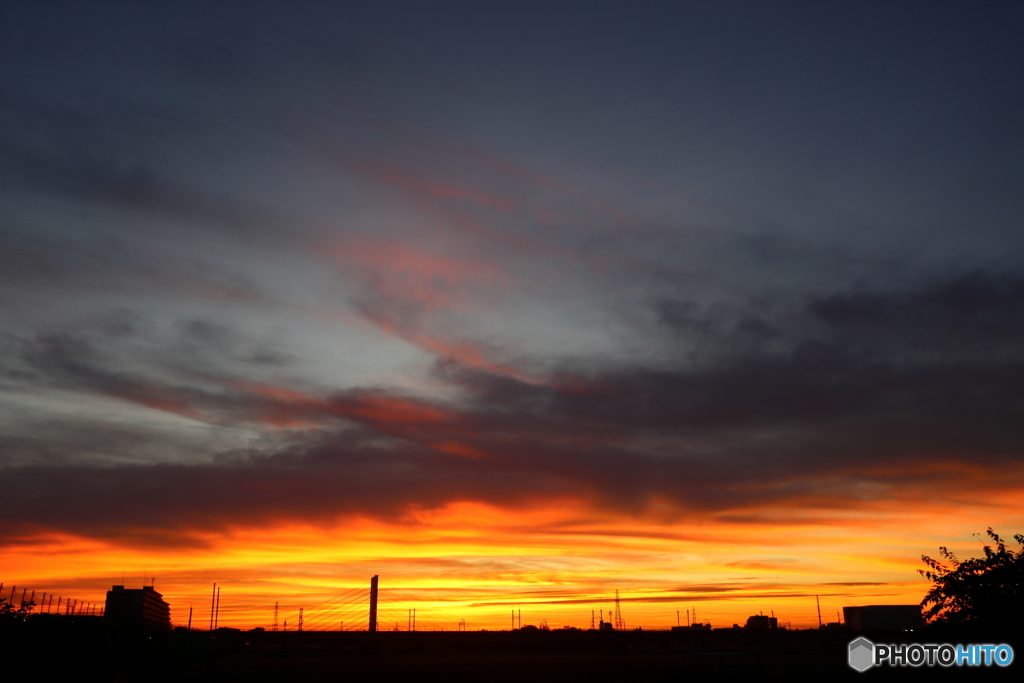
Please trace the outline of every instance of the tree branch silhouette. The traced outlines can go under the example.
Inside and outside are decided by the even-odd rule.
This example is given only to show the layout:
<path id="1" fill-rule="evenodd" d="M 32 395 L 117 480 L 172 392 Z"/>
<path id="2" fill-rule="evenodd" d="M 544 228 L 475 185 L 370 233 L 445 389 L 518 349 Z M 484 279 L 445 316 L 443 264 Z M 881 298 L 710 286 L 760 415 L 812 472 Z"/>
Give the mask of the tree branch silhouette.
<path id="1" fill-rule="evenodd" d="M 1024 535 L 1018 534 L 1013 537 L 1022 548 L 1018 552 L 1008 549 L 1004 540 L 989 527 L 986 533 L 996 545 L 983 545 L 983 556 L 960 561 L 946 546 L 938 548 L 943 562 L 922 554 L 922 560 L 928 568 L 918 572 L 933 583 L 921 604 L 925 616 L 930 622 L 986 628 L 1010 627 L 1012 622 L 1018 618 L 1024 608 Z"/>

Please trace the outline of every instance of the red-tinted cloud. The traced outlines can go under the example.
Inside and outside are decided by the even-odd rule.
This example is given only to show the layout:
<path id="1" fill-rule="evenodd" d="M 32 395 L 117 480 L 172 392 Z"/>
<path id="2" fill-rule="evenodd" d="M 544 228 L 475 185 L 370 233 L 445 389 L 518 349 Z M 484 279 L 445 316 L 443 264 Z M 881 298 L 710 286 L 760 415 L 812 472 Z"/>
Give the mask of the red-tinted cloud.
<path id="1" fill-rule="evenodd" d="M 378 295 L 409 302 L 431 309 L 464 307 L 471 296 L 489 288 L 509 285 L 511 276 L 498 263 L 461 256 L 452 256 L 394 240 L 363 236 L 346 238 L 326 250 L 337 263 L 346 267 L 355 267 L 365 274 L 363 283 Z"/>

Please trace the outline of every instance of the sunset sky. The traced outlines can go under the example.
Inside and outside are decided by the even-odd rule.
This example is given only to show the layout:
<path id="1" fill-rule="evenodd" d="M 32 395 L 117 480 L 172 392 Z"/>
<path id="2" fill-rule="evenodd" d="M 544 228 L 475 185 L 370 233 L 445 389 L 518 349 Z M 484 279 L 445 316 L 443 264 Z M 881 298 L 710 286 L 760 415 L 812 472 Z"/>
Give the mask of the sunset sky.
<path id="1" fill-rule="evenodd" d="M 981 554 L 977 533 L 1024 534 L 1024 2 L 671 2 L 169 3 L 0 2 L 0 583 L 101 603 L 109 586 L 155 580 L 177 623 L 208 625 L 211 584 L 222 586 L 220 626 L 271 626 L 275 601 L 283 620 L 381 577 L 381 629 L 417 610 L 421 628 L 509 628 L 512 608 L 528 623 L 590 627 L 591 610 L 611 610 L 617 589 L 628 627 L 667 628 L 695 607 L 698 619 L 727 627 L 763 610 L 796 627 L 817 626 L 816 595 L 827 622 L 845 605 L 919 603 L 927 589 L 920 558 L 945 544 L 967 556 Z M 362 605 L 324 620 L 364 619 Z"/>

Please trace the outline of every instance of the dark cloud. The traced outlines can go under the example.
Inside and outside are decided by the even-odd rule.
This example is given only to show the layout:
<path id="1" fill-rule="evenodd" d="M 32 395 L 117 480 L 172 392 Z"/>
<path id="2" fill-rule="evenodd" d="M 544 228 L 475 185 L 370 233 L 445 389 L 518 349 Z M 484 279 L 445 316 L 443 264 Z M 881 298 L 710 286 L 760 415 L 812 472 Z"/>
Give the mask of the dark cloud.
<path id="1" fill-rule="evenodd" d="M 967 363 L 1021 363 L 1024 338 L 1024 319 L 1018 314 L 1024 307 L 1024 276 L 1013 273 L 973 272 L 931 281 L 916 289 L 883 292 L 861 291 L 813 299 L 808 306 L 808 314 L 825 325 L 832 338 L 854 353 L 874 356 L 888 361 Z"/>
<path id="2" fill-rule="evenodd" d="M 120 159 L 105 150 L 98 152 L 63 147 L 53 150 L 32 149 L 10 145 L 0 148 L 0 159 L 4 160 L 0 170 L 7 179 L 7 190 L 38 193 L 65 201 L 84 202 L 122 211 L 148 232 L 188 231 L 208 236 L 213 230 L 237 238 L 285 241 L 294 223 L 270 207 L 255 205 L 202 191 L 172 178 L 143 161 L 131 161 L 131 153 Z"/>
<path id="3" fill-rule="evenodd" d="M 885 583 L 873 582 L 833 582 L 822 584 L 828 586 L 847 586 L 851 587 L 856 586 L 882 586 L 889 585 Z"/>
<path id="4" fill-rule="evenodd" d="M 34 299 L 40 313 L 51 313 L 65 304 L 73 311 L 61 311 L 70 318 L 76 314 L 74 300 L 68 293 L 102 295 L 117 298 L 130 294 L 133 298 L 158 300 L 178 297 L 210 302 L 228 302 L 259 306 L 275 306 L 280 305 L 260 282 L 242 269 L 224 267 L 208 255 L 192 254 L 170 254 L 156 246 L 141 244 L 127 234 L 82 232 L 78 234 L 59 236 L 34 229 L 32 222 L 12 221 L 20 224 L 15 229 L 0 228 L 0 236 L 6 248 L 0 251 L 0 279 L 7 289 L 7 296 L 0 298 L 0 307 L 16 316 L 19 305 Z"/>
<path id="5" fill-rule="evenodd" d="M 12 409 L 0 446 L 0 518 L 7 540 L 38 530 L 65 531 L 135 543 L 200 543 L 201 531 L 357 514 L 402 521 L 407 509 L 470 500 L 512 507 L 577 498 L 583 517 L 605 512 L 754 524 L 804 512 L 1018 486 L 1024 429 L 1024 279 L 1018 266 L 1020 210 L 1021 76 L 1017 6 L 992 4 L 968 17 L 951 4 L 925 14 L 905 6 L 880 23 L 874 9 L 649 7 L 645 10 L 554 8 L 539 25 L 534 9 L 333 6 L 101 7 L 25 3 L 3 8 L 0 82 L 1 310 L 14 321 L 0 339 L 0 383 Z M 134 409 L 91 422 L 53 404 L 97 397 Z M 245 437 L 199 448 L 186 430 L 244 431 Z M 142 408 L 174 418 L 182 431 L 130 425 Z M 241 322 L 265 329 L 278 324 L 294 345 L 261 338 Z M 414 347 L 382 360 L 378 333 Z"/>
<path id="6" fill-rule="evenodd" d="M 293 519 L 327 519 L 357 513 L 400 519 L 410 505 L 430 508 L 461 499 L 516 506 L 573 496 L 600 507 L 643 516 L 652 500 L 670 501 L 679 514 L 712 514 L 723 520 L 754 522 L 765 507 L 842 508 L 884 499 L 929 499 L 955 490 L 1020 484 L 1019 448 L 1024 439 L 1024 367 L 1014 356 L 997 363 L 975 356 L 976 345 L 956 345 L 962 355 L 904 361 L 878 354 L 879 319 L 892 319 L 892 334 L 898 336 L 931 324 L 933 334 L 955 327 L 957 310 L 966 322 L 998 317 L 1016 305 L 1019 280 L 975 274 L 903 293 L 870 295 L 879 301 L 865 308 L 860 294 L 813 299 L 807 317 L 843 332 L 850 344 L 804 341 L 784 355 L 758 353 L 706 371 L 620 369 L 538 385 L 448 362 L 437 367 L 438 375 L 470 392 L 467 400 L 456 403 L 429 401 L 393 391 L 357 389 L 320 395 L 226 383 L 217 389 L 147 383 L 127 374 L 96 369 L 91 347 L 69 336 L 38 339 L 25 356 L 36 371 L 86 389 L 184 415 L 206 416 L 213 422 L 305 422 L 319 429 L 296 434 L 289 445 L 269 454 L 240 451 L 209 465 L 18 467 L 0 471 L 5 497 L 3 516 L 12 530 L 32 524 L 106 536 L 132 534 L 164 540 L 166 535 Z M 229 335 L 225 329 L 194 321 L 183 326 L 184 335 L 217 342 Z M 992 345 L 1009 344 L 1019 336 L 1019 325 L 1006 322 L 985 331 Z M 963 462 L 970 470 L 935 471 L 937 462 Z M 132 509 L 130 524 L 118 516 Z"/>

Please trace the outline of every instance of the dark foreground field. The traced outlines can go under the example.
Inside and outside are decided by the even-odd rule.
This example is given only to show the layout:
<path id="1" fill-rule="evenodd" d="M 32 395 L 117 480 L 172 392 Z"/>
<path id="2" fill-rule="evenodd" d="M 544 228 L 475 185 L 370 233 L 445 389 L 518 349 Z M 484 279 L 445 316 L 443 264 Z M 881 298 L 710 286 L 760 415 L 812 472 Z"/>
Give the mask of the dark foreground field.
<path id="1" fill-rule="evenodd" d="M 658 631 L 609 633 L 575 631 L 480 632 L 280 633 L 221 630 L 214 633 L 179 631 L 154 635 L 110 633 L 99 619 L 61 618 L 5 626 L 0 632 L 6 663 L 2 668 L 4 681 L 64 674 L 95 681 L 415 681 L 419 680 L 520 682 L 555 681 L 672 681 L 727 679 L 737 674 L 750 680 L 870 680 L 996 677 L 1001 680 L 1019 679 L 1020 662 L 1007 668 L 940 669 L 902 669 L 874 668 L 860 674 L 847 667 L 847 645 L 857 634 L 840 631 L 757 632 L 727 630 L 683 633 Z M 864 634 L 875 642 L 1013 642 L 1013 637 L 919 632 L 911 634 Z"/>

